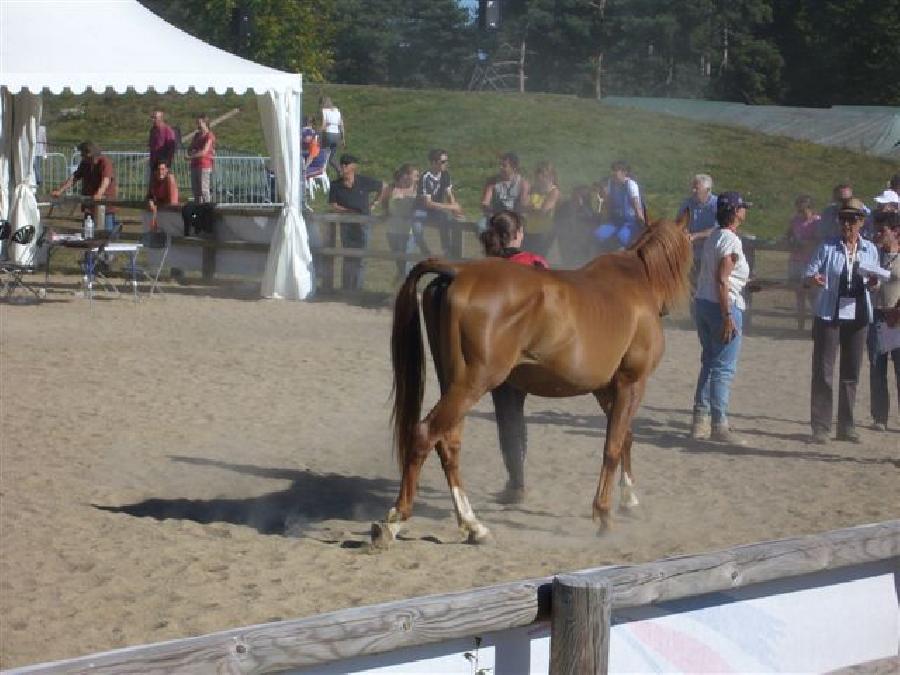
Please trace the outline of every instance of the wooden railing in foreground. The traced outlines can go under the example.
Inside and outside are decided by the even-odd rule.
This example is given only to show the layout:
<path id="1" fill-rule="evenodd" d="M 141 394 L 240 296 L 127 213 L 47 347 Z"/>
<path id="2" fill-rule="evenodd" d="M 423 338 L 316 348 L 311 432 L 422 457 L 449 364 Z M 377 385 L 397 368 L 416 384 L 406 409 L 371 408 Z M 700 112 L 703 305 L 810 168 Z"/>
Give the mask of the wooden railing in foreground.
<path id="1" fill-rule="evenodd" d="M 378 654 L 402 648 L 430 644 L 528 625 L 540 620 L 551 619 L 551 673 L 603 673 L 607 656 L 610 609 L 631 608 L 734 589 L 770 581 L 882 561 L 900 561 L 900 519 L 813 535 L 748 545 L 710 553 L 673 558 L 645 564 L 589 570 L 570 575 L 508 583 L 464 592 L 424 597 L 324 614 L 307 618 L 229 630 L 199 637 L 130 648 L 14 670 L 16 674 L 88 672 L 103 673 L 197 672 L 266 673 L 320 665 L 349 658 Z"/>

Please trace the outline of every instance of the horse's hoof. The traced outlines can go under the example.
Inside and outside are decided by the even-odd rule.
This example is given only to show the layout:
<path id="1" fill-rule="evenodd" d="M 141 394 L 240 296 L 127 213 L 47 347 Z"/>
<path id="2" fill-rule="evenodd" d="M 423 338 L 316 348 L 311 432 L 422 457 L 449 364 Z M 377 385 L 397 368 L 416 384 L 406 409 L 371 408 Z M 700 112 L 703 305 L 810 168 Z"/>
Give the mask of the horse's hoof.
<path id="1" fill-rule="evenodd" d="M 478 532 L 471 530 L 466 541 L 467 544 L 476 545 L 485 545 L 493 543 L 493 538 L 490 532 L 487 528 L 483 528 Z"/>
<path id="2" fill-rule="evenodd" d="M 371 543 L 374 549 L 385 549 L 389 547 L 391 543 L 396 540 L 396 537 L 387 523 L 376 522 L 371 525 Z"/>
<path id="3" fill-rule="evenodd" d="M 611 528 L 611 520 L 608 510 L 602 510 L 598 508 L 594 508 L 593 513 L 593 521 L 598 524 L 599 532 L 608 532 Z"/>

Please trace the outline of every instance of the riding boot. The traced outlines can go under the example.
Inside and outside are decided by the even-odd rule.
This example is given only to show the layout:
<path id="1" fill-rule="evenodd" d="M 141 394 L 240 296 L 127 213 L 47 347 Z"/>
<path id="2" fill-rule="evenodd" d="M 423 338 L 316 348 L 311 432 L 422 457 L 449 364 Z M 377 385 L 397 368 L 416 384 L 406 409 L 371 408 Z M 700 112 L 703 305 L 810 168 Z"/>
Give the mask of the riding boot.
<path id="1" fill-rule="evenodd" d="M 491 392 L 494 401 L 500 447 L 508 478 L 505 489 L 501 495 L 511 503 L 518 503 L 524 498 L 525 478 L 525 461 L 527 445 L 527 431 L 524 414 L 525 392 L 517 389 L 507 383 L 503 383 Z"/>

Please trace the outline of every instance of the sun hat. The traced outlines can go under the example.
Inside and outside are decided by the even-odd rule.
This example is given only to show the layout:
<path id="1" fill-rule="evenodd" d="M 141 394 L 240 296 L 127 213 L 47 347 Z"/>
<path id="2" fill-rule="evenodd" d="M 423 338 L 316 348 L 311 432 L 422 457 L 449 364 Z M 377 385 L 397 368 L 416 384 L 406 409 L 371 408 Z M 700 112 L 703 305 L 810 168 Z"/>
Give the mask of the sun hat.
<path id="1" fill-rule="evenodd" d="M 874 197 L 874 201 L 880 204 L 900 204 L 900 195 L 895 191 L 891 189 L 885 189 L 882 193 Z"/>
<path id="2" fill-rule="evenodd" d="M 848 199 L 842 200 L 841 208 L 839 210 L 839 214 L 850 214 L 858 216 L 864 216 L 867 214 L 867 210 L 864 204 L 860 199 L 853 197 Z"/>

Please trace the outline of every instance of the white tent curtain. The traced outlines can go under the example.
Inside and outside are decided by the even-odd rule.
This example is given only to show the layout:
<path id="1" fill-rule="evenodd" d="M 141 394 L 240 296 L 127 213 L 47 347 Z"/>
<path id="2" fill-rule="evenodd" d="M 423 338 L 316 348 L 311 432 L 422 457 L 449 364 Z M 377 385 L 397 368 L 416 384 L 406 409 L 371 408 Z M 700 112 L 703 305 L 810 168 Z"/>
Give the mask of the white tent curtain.
<path id="1" fill-rule="evenodd" d="M 9 216 L 10 198 L 10 161 L 12 152 L 11 109 L 14 99 L 11 93 L 4 86 L 0 91 L 0 220 L 8 220 Z M 7 255 L 7 242 L 3 240 L 0 244 L 0 259 L 5 259 Z"/>
<path id="2" fill-rule="evenodd" d="M 293 90 L 280 91 L 270 91 L 258 97 L 261 123 L 268 150 L 277 179 L 284 206 L 270 246 L 266 267 L 261 286 L 261 295 L 268 298 L 302 300 L 309 296 L 313 291 L 312 262 L 306 225 L 301 213 L 302 201 L 302 161 L 300 131 L 300 121 L 302 116 L 300 92 Z"/>
<path id="3" fill-rule="evenodd" d="M 35 236 L 27 246 L 11 243 L 8 257 L 18 264 L 33 264 L 37 249 L 37 242 L 41 233 L 40 217 L 35 194 L 34 154 L 37 131 L 42 111 L 42 100 L 40 96 L 23 91 L 14 97 L 12 108 L 11 142 L 12 148 L 11 167 L 14 187 L 12 192 L 9 216 L 12 232 L 30 225 L 35 226 Z"/>

